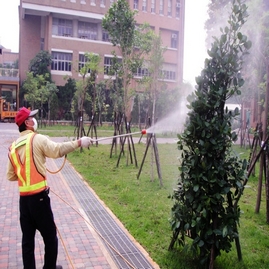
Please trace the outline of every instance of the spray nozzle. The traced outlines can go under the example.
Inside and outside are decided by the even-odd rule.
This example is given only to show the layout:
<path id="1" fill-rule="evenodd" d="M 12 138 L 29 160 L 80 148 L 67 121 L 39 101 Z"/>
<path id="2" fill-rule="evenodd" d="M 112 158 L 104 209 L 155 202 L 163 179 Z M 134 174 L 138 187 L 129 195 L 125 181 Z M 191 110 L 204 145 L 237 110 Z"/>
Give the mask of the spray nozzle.
<path id="1" fill-rule="evenodd" d="M 143 135 L 147 133 L 146 129 L 142 129 L 141 134 Z"/>

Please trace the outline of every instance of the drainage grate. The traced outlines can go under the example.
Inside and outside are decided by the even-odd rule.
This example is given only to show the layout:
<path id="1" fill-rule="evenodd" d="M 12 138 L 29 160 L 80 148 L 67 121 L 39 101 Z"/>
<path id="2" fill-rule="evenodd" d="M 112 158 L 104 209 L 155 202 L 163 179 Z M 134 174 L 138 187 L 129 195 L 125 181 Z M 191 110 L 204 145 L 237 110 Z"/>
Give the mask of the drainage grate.
<path id="1" fill-rule="evenodd" d="M 105 208 L 91 191 L 89 188 L 85 188 L 85 183 L 79 176 L 75 170 L 67 162 L 63 170 L 61 171 L 74 195 L 86 214 L 94 228 L 99 232 L 106 241 L 104 243 L 115 262 L 120 269 L 127 269 L 132 268 L 123 260 L 126 259 L 134 268 L 141 269 L 153 269 L 151 263 L 147 260 L 143 254 L 139 249 L 130 239 L 117 223 L 107 211 Z M 106 242 L 107 242 L 122 255 L 122 257 L 117 254 Z M 60 167 L 62 161 L 56 158 L 55 163 Z"/>

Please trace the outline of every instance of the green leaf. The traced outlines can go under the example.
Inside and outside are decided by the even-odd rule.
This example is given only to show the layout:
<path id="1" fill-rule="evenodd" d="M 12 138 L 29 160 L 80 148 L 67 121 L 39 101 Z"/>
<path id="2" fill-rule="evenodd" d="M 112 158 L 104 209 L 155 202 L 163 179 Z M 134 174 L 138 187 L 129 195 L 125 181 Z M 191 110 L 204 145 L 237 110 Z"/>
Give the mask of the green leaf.
<path id="1" fill-rule="evenodd" d="M 195 227 L 196 225 L 196 221 L 194 220 L 192 220 L 191 227 Z"/>
<path id="2" fill-rule="evenodd" d="M 193 189 L 195 193 L 196 192 L 199 190 L 199 185 L 194 185 Z"/>
<path id="3" fill-rule="evenodd" d="M 225 237 L 227 236 L 228 232 L 227 226 L 226 225 L 223 229 L 222 236 Z"/>

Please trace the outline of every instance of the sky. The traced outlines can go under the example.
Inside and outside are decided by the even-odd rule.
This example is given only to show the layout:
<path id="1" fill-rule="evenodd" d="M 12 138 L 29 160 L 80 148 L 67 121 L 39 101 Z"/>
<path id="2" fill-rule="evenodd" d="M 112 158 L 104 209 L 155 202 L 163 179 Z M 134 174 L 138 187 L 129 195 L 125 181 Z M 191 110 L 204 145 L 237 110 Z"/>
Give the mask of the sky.
<path id="1" fill-rule="evenodd" d="M 208 16 L 207 13 L 207 6 L 210 0 L 185 0 L 185 22 L 184 59 L 183 76 L 184 82 L 188 82 L 195 86 L 195 77 L 199 75 L 204 65 L 204 60 L 207 56 L 205 46 L 206 33 L 204 29 L 204 24 Z M 18 52 L 19 46 L 19 26 L 18 7 L 21 0 L 7 0 L 9 1 L 0 0 L 0 44 L 13 52 Z"/>

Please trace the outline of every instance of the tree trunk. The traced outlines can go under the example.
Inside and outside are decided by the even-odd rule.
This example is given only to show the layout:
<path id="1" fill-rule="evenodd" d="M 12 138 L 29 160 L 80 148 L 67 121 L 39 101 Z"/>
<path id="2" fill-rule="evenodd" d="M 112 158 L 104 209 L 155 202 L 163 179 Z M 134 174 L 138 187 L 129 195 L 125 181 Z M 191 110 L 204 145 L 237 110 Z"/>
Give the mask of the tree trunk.
<path id="1" fill-rule="evenodd" d="M 259 176 L 258 185 L 257 198 L 256 202 L 255 213 L 259 213 L 261 200 L 262 190 L 263 173 L 264 169 L 263 171 L 264 165 L 264 152 L 262 152 L 260 157 L 260 161 Z"/>
<path id="2" fill-rule="evenodd" d="M 266 175 L 265 179 L 266 178 L 265 182 L 266 192 L 266 220 L 268 224 L 269 222 L 269 177 L 268 164 L 269 166 L 268 162 L 269 164 L 268 158 L 268 154 L 266 154 Z"/>

